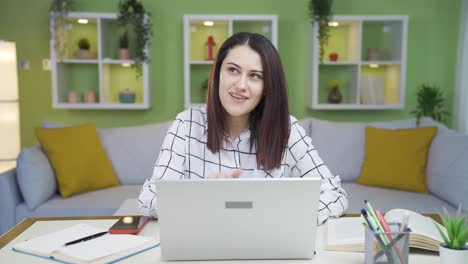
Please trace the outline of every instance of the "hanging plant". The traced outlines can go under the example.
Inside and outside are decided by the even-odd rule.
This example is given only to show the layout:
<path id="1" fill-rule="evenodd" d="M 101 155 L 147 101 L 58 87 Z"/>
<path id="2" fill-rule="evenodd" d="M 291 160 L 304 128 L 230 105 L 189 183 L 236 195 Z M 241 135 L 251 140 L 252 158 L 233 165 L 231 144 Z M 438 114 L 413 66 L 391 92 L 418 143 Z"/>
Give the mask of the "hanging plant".
<path id="1" fill-rule="evenodd" d="M 318 39 L 320 47 L 320 55 L 319 59 L 321 63 L 323 61 L 324 51 L 325 46 L 328 44 L 329 34 L 329 25 L 328 25 L 332 18 L 331 7 L 332 9 L 332 4 L 333 0 L 309 0 L 309 15 L 311 19 L 311 23 L 317 22 L 318 26 Z"/>
<path id="2" fill-rule="evenodd" d="M 70 23 L 66 17 L 70 11 L 74 8 L 74 0 L 52 0 L 49 9 L 50 18 L 54 20 L 54 27 L 52 28 L 53 32 L 50 32 L 50 37 L 55 36 L 55 42 L 54 40 L 55 49 L 57 52 L 58 58 L 63 58 L 66 56 L 67 48 L 68 30 L 70 26 Z"/>
<path id="3" fill-rule="evenodd" d="M 141 76 L 142 68 L 142 63 L 149 63 L 150 61 L 148 53 L 151 44 L 152 30 L 152 26 L 150 16 L 152 15 L 146 11 L 143 5 L 140 1 L 136 0 L 123 0 L 119 2 L 119 8 L 118 20 L 119 24 L 126 28 L 131 28 L 127 30 L 133 30 L 136 39 L 135 54 L 133 67 L 136 67 L 137 73 Z"/>
<path id="4" fill-rule="evenodd" d="M 449 116 L 449 112 L 445 111 L 446 98 L 438 86 L 433 85 L 423 84 L 418 89 L 416 94 L 417 98 L 417 102 L 416 109 L 410 113 L 415 115 L 417 120 L 417 125 L 419 125 L 421 117 L 426 116 L 430 117 L 434 120 L 440 122 L 445 122 L 445 118 Z"/>

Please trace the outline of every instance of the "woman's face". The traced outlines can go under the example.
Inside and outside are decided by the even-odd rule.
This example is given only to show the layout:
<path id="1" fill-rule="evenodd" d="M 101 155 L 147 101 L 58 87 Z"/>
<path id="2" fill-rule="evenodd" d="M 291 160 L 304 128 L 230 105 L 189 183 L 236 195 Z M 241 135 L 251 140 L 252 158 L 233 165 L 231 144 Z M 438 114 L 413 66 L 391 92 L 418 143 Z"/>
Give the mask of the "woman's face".
<path id="1" fill-rule="evenodd" d="M 259 103 L 263 95 L 263 73 L 262 62 L 259 54 L 248 46 L 244 45 L 239 45 L 231 49 L 222 63 L 220 71 L 219 86 L 219 94 L 221 102 L 225 110 L 230 117 L 239 118 L 248 118 L 251 113 Z"/>

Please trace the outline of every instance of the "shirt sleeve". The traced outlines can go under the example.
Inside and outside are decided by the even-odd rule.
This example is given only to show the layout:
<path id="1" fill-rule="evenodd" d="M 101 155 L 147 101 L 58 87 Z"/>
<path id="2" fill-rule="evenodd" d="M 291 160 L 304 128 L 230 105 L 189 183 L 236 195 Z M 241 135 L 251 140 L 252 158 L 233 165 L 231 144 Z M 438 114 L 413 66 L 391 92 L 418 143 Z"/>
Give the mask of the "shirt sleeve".
<path id="1" fill-rule="evenodd" d="M 138 203 L 141 213 L 146 216 L 157 217 L 157 200 L 158 198 L 156 185 L 159 180 L 176 179 L 181 179 L 184 177 L 185 157 L 186 126 L 187 122 L 185 122 L 183 117 L 180 113 L 176 118 L 168 131 L 163 143 L 151 177 L 144 182 L 138 199 Z"/>
<path id="2" fill-rule="evenodd" d="M 288 150 L 297 162 L 291 169 L 292 177 L 321 177 L 321 188 L 318 217 L 318 224 L 322 224 L 329 218 L 336 218 L 344 214 L 348 207 L 348 201 L 347 194 L 341 186 L 341 181 L 338 175 L 334 176 L 323 162 L 316 149 L 312 144 L 312 139 L 308 136 L 306 134 L 303 128 L 296 122 L 291 127 L 290 138 L 293 138 L 292 144 L 288 144 Z"/>

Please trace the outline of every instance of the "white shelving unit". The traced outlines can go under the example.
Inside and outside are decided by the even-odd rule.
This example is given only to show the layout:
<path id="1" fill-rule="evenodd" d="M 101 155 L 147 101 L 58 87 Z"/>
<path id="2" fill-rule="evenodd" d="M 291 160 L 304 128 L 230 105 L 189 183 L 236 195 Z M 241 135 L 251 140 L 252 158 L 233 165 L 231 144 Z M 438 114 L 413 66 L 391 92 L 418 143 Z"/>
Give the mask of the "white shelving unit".
<path id="1" fill-rule="evenodd" d="M 277 49 L 278 47 L 278 25 L 277 23 L 278 19 L 276 15 L 218 15 L 186 14 L 184 17 L 184 104 L 186 108 L 198 105 L 205 104 L 205 98 L 202 86 L 203 81 L 209 77 L 209 73 L 213 65 L 213 61 L 204 59 L 204 46 L 205 42 L 209 36 L 213 36 L 218 49 L 227 38 L 235 33 L 243 31 L 252 32 L 261 34 L 270 39 Z M 213 22 L 213 26 L 205 26 L 202 22 L 209 21 Z"/>
<path id="2" fill-rule="evenodd" d="M 318 33 L 318 26 L 316 22 L 313 27 L 312 87 L 309 102 L 309 106 L 314 109 L 345 110 L 368 110 L 401 109 L 405 107 L 406 62 L 408 17 L 403 15 L 399 16 L 334 16 L 333 20 L 340 24 L 335 27 L 330 27 L 330 38 L 321 63 L 319 58 L 320 48 L 317 37 Z M 342 99 L 341 103 L 328 103 L 328 96 L 330 89 L 327 84 L 333 80 L 338 80 Z M 338 54 L 338 59 L 334 60 L 329 56 L 333 53 Z"/>
<path id="3" fill-rule="evenodd" d="M 55 24 L 54 14 L 50 14 L 50 31 L 52 36 L 50 42 L 52 86 L 52 108 L 69 109 L 150 109 L 149 78 L 149 66 L 146 62 L 142 66 L 142 76 L 137 76 L 136 70 L 129 66 L 134 65 L 134 60 L 119 60 L 117 55 L 119 44 L 119 36 L 123 32 L 117 21 L 117 13 L 90 13 L 72 12 L 67 15 L 70 26 L 67 31 L 67 48 L 64 56 L 60 57 L 59 52 L 55 50 L 55 40 L 56 34 L 54 30 Z M 77 40 L 84 37 L 90 40 L 91 46 L 90 50 L 96 53 L 96 59 L 82 59 L 74 57 L 74 53 L 77 48 Z M 136 94 L 136 99 L 134 103 L 124 103 L 119 101 L 119 93 L 127 89 Z M 85 91 L 94 91 L 96 99 L 94 103 L 86 103 L 83 98 Z M 68 102 L 68 95 L 69 91 L 76 91 L 78 99 L 76 103 Z M 78 19 L 88 19 L 88 24 L 79 24 Z"/>

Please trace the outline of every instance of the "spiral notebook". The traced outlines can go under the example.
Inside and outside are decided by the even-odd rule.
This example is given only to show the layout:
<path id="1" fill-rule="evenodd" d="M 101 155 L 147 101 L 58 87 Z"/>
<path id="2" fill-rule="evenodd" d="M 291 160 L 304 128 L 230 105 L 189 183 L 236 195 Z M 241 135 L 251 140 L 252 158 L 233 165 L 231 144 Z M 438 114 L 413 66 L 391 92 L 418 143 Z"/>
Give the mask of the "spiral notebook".
<path id="1" fill-rule="evenodd" d="M 38 237 L 16 244 L 12 247 L 14 251 L 31 255 L 64 263 L 113 263 L 156 247 L 160 244 L 152 237 L 122 234 L 114 235 L 108 234 L 86 241 L 67 246 L 64 246 L 65 243 L 97 233 L 107 231 L 107 229 L 99 228 L 86 224 L 81 223 L 62 230 Z"/>

